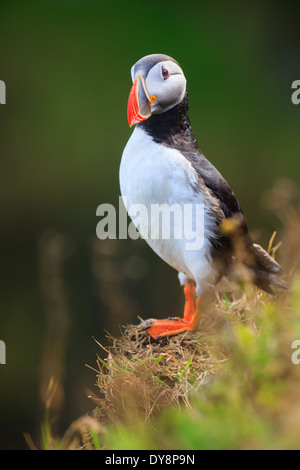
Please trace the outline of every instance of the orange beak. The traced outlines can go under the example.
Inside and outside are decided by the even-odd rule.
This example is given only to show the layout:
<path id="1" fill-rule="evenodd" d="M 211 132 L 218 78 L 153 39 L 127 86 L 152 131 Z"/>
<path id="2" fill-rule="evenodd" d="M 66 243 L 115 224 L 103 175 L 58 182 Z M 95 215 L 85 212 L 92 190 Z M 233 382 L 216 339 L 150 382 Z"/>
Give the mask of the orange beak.
<path id="1" fill-rule="evenodd" d="M 150 96 L 146 88 L 145 81 L 143 75 L 137 74 L 129 95 L 127 111 L 128 122 L 130 127 L 135 124 L 139 123 L 147 119 L 151 116 L 151 103 L 156 102 L 157 98 L 154 96 Z"/>

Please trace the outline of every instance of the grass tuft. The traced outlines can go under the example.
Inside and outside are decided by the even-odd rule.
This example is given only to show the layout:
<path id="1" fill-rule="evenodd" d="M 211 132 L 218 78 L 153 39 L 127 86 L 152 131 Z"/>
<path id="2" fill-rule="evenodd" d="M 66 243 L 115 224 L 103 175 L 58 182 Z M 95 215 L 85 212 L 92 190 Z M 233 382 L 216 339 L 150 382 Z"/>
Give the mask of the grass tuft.
<path id="1" fill-rule="evenodd" d="M 196 332 L 183 334 L 157 343 L 148 338 L 143 322 L 138 326 L 127 326 L 120 338 L 109 338 L 111 344 L 104 366 L 102 361 L 98 360 L 97 386 L 100 394 L 94 416 L 105 427 L 100 439 L 104 448 L 114 449 L 262 449 L 299 448 L 300 428 L 300 367 L 292 363 L 292 344 L 300 335 L 300 280 L 296 280 L 290 293 L 273 298 L 254 288 L 228 296 L 227 305 L 222 294 L 216 294 L 214 309 L 219 314 L 222 310 L 225 321 L 216 320 L 212 322 L 214 329 L 204 329 L 205 320 Z"/>

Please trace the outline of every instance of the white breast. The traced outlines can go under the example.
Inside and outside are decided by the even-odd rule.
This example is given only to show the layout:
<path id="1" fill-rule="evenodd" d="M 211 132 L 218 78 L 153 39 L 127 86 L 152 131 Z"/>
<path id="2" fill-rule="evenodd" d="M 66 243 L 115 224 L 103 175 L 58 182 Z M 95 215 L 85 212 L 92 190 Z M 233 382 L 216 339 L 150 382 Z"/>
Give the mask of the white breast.
<path id="1" fill-rule="evenodd" d="M 120 169 L 120 180 L 121 194 L 127 201 L 127 209 L 134 204 L 143 204 L 148 209 L 148 216 L 151 212 L 151 204 L 166 204 L 170 206 L 174 204 L 179 204 L 183 207 L 185 203 L 190 205 L 203 204 L 204 210 L 204 224 L 201 228 L 204 232 L 204 241 L 201 250 L 186 250 L 188 240 L 184 238 L 178 240 L 173 238 L 166 240 L 161 237 L 157 239 L 152 239 L 150 233 L 147 242 L 156 253 L 169 264 L 179 271 L 196 280 L 207 277 L 210 264 L 210 244 L 208 238 L 212 234 L 215 223 L 208 210 L 205 198 L 200 192 L 196 193 L 192 186 L 197 184 L 198 176 L 189 161 L 178 151 L 156 143 L 152 139 L 147 133 L 138 127 L 136 127 L 123 152 Z M 149 225 L 149 219 L 143 221 L 144 227 Z M 192 212 L 195 218 L 196 212 Z M 194 222 L 194 227 L 198 226 Z"/>

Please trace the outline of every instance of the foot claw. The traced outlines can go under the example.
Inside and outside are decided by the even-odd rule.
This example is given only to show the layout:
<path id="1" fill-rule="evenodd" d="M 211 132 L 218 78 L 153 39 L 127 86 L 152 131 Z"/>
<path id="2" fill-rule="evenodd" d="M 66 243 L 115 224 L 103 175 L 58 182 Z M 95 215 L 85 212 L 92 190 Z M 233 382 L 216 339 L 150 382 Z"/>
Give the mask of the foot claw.
<path id="1" fill-rule="evenodd" d="M 144 320 L 142 324 L 143 324 L 144 328 L 147 329 L 151 328 L 155 323 L 155 320 L 149 319 L 145 319 L 147 320 Z"/>

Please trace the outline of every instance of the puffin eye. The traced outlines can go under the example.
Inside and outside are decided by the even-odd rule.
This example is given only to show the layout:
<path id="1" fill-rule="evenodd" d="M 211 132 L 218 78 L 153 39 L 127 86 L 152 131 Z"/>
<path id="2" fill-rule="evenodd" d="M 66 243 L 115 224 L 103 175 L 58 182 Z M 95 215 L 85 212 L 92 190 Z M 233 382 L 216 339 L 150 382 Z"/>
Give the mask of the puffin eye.
<path id="1" fill-rule="evenodd" d="M 169 77 L 170 73 L 169 72 L 166 68 L 162 67 L 162 76 L 164 79 L 164 80 Z"/>

